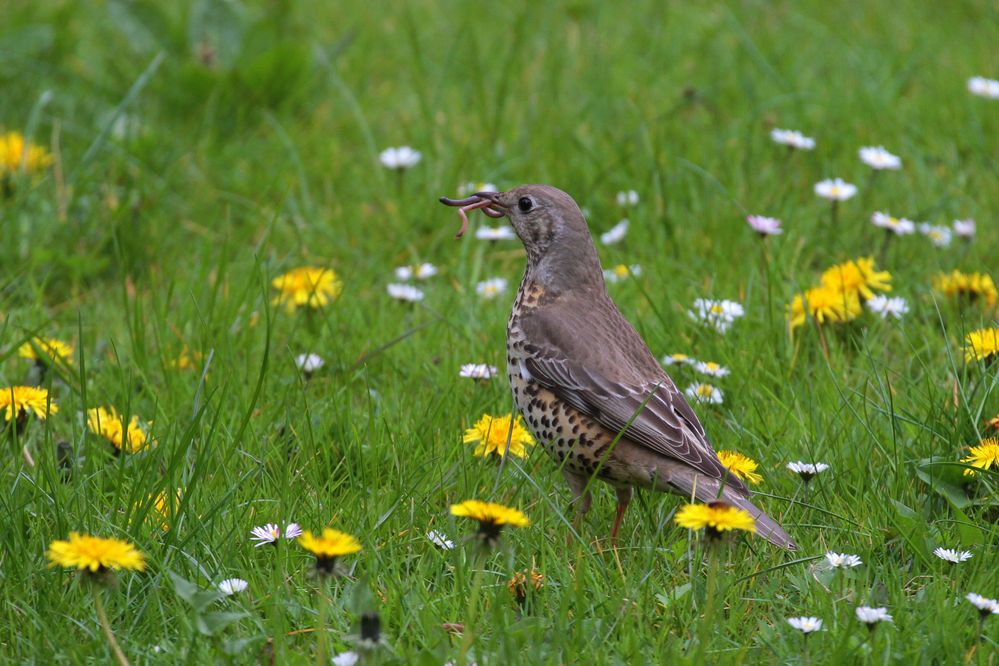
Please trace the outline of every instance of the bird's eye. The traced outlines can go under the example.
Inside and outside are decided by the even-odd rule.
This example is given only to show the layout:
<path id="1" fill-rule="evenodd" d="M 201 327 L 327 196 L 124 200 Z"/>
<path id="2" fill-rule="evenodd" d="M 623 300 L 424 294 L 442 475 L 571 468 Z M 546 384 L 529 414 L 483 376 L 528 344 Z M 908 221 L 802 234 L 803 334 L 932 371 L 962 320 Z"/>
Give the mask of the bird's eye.
<path id="1" fill-rule="evenodd" d="M 528 197 L 521 197 L 518 202 L 518 207 L 520 211 L 524 213 L 529 212 L 533 208 L 533 204 L 532 200 Z"/>

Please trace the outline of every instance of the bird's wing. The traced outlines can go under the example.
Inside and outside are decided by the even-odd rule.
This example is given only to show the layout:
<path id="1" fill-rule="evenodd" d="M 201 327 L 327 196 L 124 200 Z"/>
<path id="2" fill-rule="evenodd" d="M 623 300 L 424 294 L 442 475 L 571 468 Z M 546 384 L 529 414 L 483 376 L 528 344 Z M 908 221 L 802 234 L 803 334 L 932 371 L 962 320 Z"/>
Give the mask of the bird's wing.
<path id="1" fill-rule="evenodd" d="M 524 365 L 531 377 L 566 402 L 615 433 L 621 433 L 631 441 L 666 457 L 686 464 L 699 473 L 715 479 L 725 479 L 725 484 L 737 491 L 747 492 L 745 485 L 722 465 L 707 438 L 703 427 L 684 397 L 662 370 L 654 381 L 632 382 L 611 379 L 591 363 L 570 360 L 568 356 L 551 338 L 533 336 Z"/>

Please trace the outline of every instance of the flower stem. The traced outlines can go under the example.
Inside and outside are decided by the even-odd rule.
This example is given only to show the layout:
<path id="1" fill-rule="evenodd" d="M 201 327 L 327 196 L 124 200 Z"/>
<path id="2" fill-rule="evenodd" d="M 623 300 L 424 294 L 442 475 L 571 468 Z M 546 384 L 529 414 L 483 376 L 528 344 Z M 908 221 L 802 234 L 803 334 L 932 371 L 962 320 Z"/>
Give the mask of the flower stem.
<path id="1" fill-rule="evenodd" d="M 465 626 L 458 663 L 462 665 L 467 664 L 467 654 L 476 637 L 475 630 L 482 583 L 483 570 L 486 558 L 476 555 L 472 561 L 476 568 L 473 575 L 471 588 L 469 592 Z"/>
<path id="2" fill-rule="evenodd" d="M 826 361 L 829 362 L 829 353 L 828 346 L 826 341 L 822 324 L 816 322 L 816 326 L 821 350 Z"/>
<path id="3" fill-rule="evenodd" d="M 834 199 L 831 205 L 831 218 L 828 237 L 829 241 L 827 247 L 832 250 L 834 255 L 838 252 L 838 250 L 840 235 L 838 227 L 838 201 Z"/>
<path id="4" fill-rule="evenodd" d="M 320 576 L 319 579 L 319 608 L 317 630 L 317 639 L 318 643 L 317 654 L 317 666 L 325 666 L 328 662 L 328 638 L 326 628 L 328 609 L 327 583 L 325 576 Z"/>
<path id="5" fill-rule="evenodd" d="M 885 234 L 883 238 L 879 253 L 879 263 L 883 265 L 886 260 L 887 253 L 893 232 L 888 229 L 885 229 Z"/>
<path id="6" fill-rule="evenodd" d="M 697 654 L 692 663 L 699 664 L 707 663 L 706 654 L 709 637 L 711 633 L 717 587 L 718 572 L 720 555 L 717 550 L 724 548 L 724 543 L 710 543 L 706 541 L 705 546 L 705 551 L 708 567 L 705 588 L 704 610 L 699 630 Z"/>
<path id="7" fill-rule="evenodd" d="M 772 295 L 771 266 L 767 245 L 767 240 L 765 236 L 761 238 L 761 249 L 762 267 L 766 289 L 768 330 L 773 331 L 773 311 L 772 304 L 773 300 Z"/>
<path id="8" fill-rule="evenodd" d="M 100 623 L 108 643 L 118 662 L 122 666 L 130 666 L 130 663 L 120 647 L 116 639 L 107 617 L 101 596 L 100 588 L 95 584 L 92 590 L 96 612 Z"/>

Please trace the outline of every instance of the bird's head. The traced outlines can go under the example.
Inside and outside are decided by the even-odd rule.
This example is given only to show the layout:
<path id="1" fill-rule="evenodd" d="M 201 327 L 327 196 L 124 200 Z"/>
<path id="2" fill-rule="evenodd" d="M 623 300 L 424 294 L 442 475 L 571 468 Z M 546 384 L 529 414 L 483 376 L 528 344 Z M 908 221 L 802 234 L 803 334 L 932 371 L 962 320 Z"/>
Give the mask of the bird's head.
<path id="1" fill-rule="evenodd" d="M 602 274 L 587 224 L 580 209 L 572 197 L 557 188 L 545 185 L 523 185 L 504 192 L 480 192 L 466 199 L 456 201 L 442 198 L 442 203 L 461 206 L 463 219 L 465 211 L 479 209 L 491 217 L 507 217 L 527 250 L 529 268 L 535 269 L 541 278 L 562 280 L 570 275 L 586 281 L 592 276 L 602 282 Z"/>

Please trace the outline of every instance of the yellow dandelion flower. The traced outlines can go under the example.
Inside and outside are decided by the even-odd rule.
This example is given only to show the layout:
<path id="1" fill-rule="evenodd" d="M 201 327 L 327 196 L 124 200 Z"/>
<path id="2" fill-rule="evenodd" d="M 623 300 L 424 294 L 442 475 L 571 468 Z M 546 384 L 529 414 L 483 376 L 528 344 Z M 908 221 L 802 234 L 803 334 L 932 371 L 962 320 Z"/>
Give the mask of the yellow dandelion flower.
<path id="1" fill-rule="evenodd" d="M 982 361 L 999 355 L 999 328 L 994 327 L 982 329 L 969 333 L 966 337 L 964 350 L 966 362 L 970 363 L 974 361 Z"/>
<path id="2" fill-rule="evenodd" d="M 857 293 L 865 299 L 869 299 L 874 296 L 874 291 L 891 291 L 890 281 L 892 277 L 888 271 L 876 271 L 873 258 L 869 257 L 844 262 L 833 266 L 824 272 L 821 277 L 822 285 L 838 291 Z"/>
<path id="3" fill-rule="evenodd" d="M 964 273 L 958 270 L 954 270 L 950 273 L 940 273 L 934 279 L 934 288 L 946 296 L 951 297 L 962 297 L 970 301 L 980 300 L 990 306 L 995 305 L 999 298 L 999 292 L 990 274 L 977 272 L 971 273 Z"/>
<path id="4" fill-rule="evenodd" d="M 720 537 L 725 531 L 739 530 L 756 533 L 755 519 L 746 511 L 721 501 L 716 501 L 709 504 L 688 504 L 681 508 L 675 516 L 675 521 L 679 526 L 694 530 L 704 529 L 707 536 L 714 538 Z"/>
<path id="5" fill-rule="evenodd" d="M 36 337 L 29 342 L 22 344 L 18 350 L 19 357 L 45 362 L 51 360 L 72 365 L 74 349 L 72 345 L 53 338 Z"/>
<path id="6" fill-rule="evenodd" d="M 753 484 L 759 484 L 762 480 L 762 476 L 755 472 L 758 466 L 757 462 L 742 454 L 734 451 L 719 451 L 717 454 L 719 461 L 735 476 L 740 479 L 745 480 Z"/>
<path id="7" fill-rule="evenodd" d="M 970 464 L 972 467 L 984 470 L 994 468 L 999 469 L 999 439 L 995 438 L 987 438 L 980 441 L 979 445 L 970 447 L 970 451 L 971 455 L 961 460 L 961 462 Z M 975 475 L 974 469 L 964 469 L 964 475 L 969 476 Z"/>
<path id="8" fill-rule="evenodd" d="M 524 426 L 519 415 L 515 417 L 511 414 L 504 416 L 493 416 L 486 414 L 481 417 L 472 428 L 466 430 L 463 437 L 463 443 L 478 443 L 473 454 L 478 457 L 486 457 L 494 453 L 502 457 L 506 454 L 508 436 L 510 441 L 508 452 L 516 457 L 524 458 L 527 454 L 526 447 L 535 445 L 535 441 L 531 435 Z"/>
<path id="9" fill-rule="evenodd" d="M 317 309 L 325 306 L 337 298 L 342 290 L 342 283 L 338 278 L 333 270 L 327 268 L 301 267 L 292 270 L 272 280 L 272 285 L 281 293 L 271 301 L 275 305 L 285 305 L 289 313 L 299 307 L 308 307 Z"/>
<path id="10" fill-rule="evenodd" d="M 128 570 L 143 571 L 145 567 L 144 555 L 133 545 L 123 540 L 82 535 L 73 531 L 67 541 L 58 540 L 51 543 L 46 554 L 50 565 L 82 570 L 92 573 L 102 573 L 108 570 Z"/>
<path id="11" fill-rule="evenodd" d="M 312 532 L 307 530 L 302 533 L 298 540 L 302 547 L 316 557 L 316 569 L 323 574 L 330 574 L 334 572 L 337 558 L 359 552 L 362 548 L 360 542 L 353 536 L 344 532 L 325 527 L 320 537 L 314 536 Z"/>
<path id="12" fill-rule="evenodd" d="M 788 319 L 792 329 L 804 325 L 810 315 L 820 325 L 828 322 L 839 323 L 851 321 L 859 316 L 862 312 L 858 291 L 842 291 L 826 286 L 806 290 L 803 294 L 799 294 L 795 296 L 788 308 Z"/>
<path id="13" fill-rule="evenodd" d="M 11 386 L 0 388 L 0 409 L 5 410 L 5 420 L 9 422 L 13 419 L 26 418 L 29 413 L 34 415 L 43 420 L 50 415 L 58 412 L 58 406 L 50 398 L 47 389 L 28 386 Z"/>
<path id="14" fill-rule="evenodd" d="M 23 167 L 25 172 L 29 173 L 38 171 L 50 165 L 52 161 L 51 155 L 43 148 L 25 141 L 23 135 L 17 132 L 10 132 L 0 135 L 0 177 L 18 171 Z"/>
<path id="15" fill-rule="evenodd" d="M 502 527 L 509 525 L 516 527 L 526 527 L 530 526 L 530 521 L 525 514 L 517 509 L 512 508 L 496 503 L 473 500 L 469 500 L 450 506 L 451 514 L 458 517 L 466 517 L 479 522 L 478 537 L 488 545 L 496 545 Z"/>
<path id="16" fill-rule="evenodd" d="M 122 418 L 114 407 L 98 407 L 87 410 L 87 425 L 90 431 L 106 439 L 115 447 L 116 451 L 124 451 L 130 453 L 134 453 L 141 450 L 154 443 L 140 424 L 138 416 L 133 415 L 126 427 Z M 152 428 L 152 422 L 148 422 L 145 427 Z"/>
<path id="17" fill-rule="evenodd" d="M 178 488 L 171 495 L 165 491 L 161 491 L 154 498 L 152 495 L 148 496 L 147 501 L 152 500 L 152 509 L 154 511 L 147 515 L 147 521 L 158 522 L 163 532 L 169 531 L 172 522 L 178 513 L 182 497 L 182 489 Z"/>

